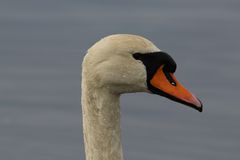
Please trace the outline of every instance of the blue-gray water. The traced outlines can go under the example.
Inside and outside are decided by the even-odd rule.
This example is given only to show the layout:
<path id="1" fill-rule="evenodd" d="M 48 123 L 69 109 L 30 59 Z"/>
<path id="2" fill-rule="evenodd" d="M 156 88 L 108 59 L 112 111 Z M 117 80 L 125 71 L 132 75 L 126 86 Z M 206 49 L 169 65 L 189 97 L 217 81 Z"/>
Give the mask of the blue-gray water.
<path id="1" fill-rule="evenodd" d="M 240 100 L 239 96 L 240 84 L 240 0 L 173 0 L 169 1 L 157 0 L 106 1 L 48 0 L 35 1 L 25 0 L 0 0 L 0 160 L 84 160 L 83 151 L 80 98 L 80 65 L 85 51 L 96 41 L 104 36 L 115 33 L 129 33 L 142 35 L 150 39 L 160 48 L 172 55 L 178 64 L 177 77 L 188 88 L 202 99 L 204 106 L 204 112 L 200 113 L 183 105 L 175 103 L 161 97 L 142 93 L 123 95 L 121 99 L 124 157 L 129 160 L 200 160 L 204 159 L 215 160 L 240 160 Z"/>

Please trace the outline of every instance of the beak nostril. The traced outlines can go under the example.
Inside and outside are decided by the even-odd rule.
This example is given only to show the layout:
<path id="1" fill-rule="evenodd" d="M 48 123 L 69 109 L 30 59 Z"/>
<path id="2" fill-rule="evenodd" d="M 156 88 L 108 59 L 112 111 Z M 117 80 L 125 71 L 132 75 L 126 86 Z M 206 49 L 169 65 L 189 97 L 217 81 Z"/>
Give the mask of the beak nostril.
<path id="1" fill-rule="evenodd" d="M 171 85 L 176 86 L 176 82 L 175 81 L 172 77 L 170 73 L 165 69 L 166 67 L 165 68 L 164 66 L 163 71 L 165 75 L 165 76 Z"/>

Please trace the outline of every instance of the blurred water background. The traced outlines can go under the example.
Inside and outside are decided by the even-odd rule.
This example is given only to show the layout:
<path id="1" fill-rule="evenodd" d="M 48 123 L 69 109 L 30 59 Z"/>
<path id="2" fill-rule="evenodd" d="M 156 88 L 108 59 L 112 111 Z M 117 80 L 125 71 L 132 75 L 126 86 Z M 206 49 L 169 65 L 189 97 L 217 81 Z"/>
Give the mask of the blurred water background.
<path id="1" fill-rule="evenodd" d="M 142 93 L 123 95 L 121 99 L 124 158 L 131 160 L 203 160 L 240 160 L 240 99 L 239 94 L 240 84 L 240 0 L 147 0 L 98 1 L 64 0 L 10 0 L 0 0 L 0 160 L 71 160 L 84 159 L 82 135 L 80 97 L 81 61 L 86 51 L 94 42 L 107 35 L 117 33 L 125 33 L 138 34 L 146 37 L 153 41 L 158 47 L 172 55 L 178 64 L 177 77 L 185 86 L 198 95 L 204 104 L 204 112 L 200 114 L 195 110 L 160 97 Z"/>

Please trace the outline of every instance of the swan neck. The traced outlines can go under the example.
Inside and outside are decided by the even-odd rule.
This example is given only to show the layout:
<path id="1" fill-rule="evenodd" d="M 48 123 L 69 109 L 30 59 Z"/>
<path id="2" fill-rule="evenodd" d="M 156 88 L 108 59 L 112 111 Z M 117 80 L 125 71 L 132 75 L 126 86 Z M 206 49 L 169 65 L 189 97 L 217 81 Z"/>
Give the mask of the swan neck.
<path id="1" fill-rule="evenodd" d="M 119 95 L 114 94 L 103 88 L 99 89 L 93 89 L 89 87 L 84 83 L 82 86 L 82 102 L 83 122 L 84 144 L 85 148 L 85 152 L 86 160 L 122 160 L 123 158 L 122 153 L 122 149 L 120 132 L 120 114 L 119 99 Z"/>

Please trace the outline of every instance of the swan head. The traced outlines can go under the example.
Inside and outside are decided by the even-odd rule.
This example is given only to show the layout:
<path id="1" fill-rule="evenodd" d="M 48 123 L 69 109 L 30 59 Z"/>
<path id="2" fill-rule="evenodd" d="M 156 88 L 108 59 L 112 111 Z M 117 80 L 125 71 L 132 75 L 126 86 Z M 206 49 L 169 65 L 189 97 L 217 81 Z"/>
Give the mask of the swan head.
<path id="1" fill-rule="evenodd" d="M 202 104 L 200 100 L 190 92 L 178 81 L 174 75 L 177 65 L 171 56 L 158 48 L 149 40 L 140 36 L 124 34 L 118 34 L 106 37 L 94 44 L 88 51 L 88 52 L 84 58 L 83 65 L 83 71 L 84 83 L 90 87 L 86 89 L 104 89 L 109 91 L 114 94 L 130 93 L 135 92 L 146 92 L 156 94 L 191 107 L 201 112 L 202 110 Z"/>

